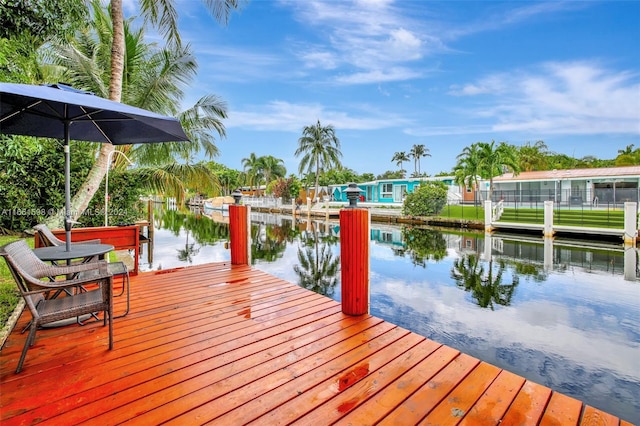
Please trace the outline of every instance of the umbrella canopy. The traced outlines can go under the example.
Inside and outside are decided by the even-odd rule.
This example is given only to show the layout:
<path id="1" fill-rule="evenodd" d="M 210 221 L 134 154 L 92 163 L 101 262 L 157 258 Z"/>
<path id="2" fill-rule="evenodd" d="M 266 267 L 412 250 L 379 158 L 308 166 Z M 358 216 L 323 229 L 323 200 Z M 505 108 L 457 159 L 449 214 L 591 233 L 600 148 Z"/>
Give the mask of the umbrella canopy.
<path id="1" fill-rule="evenodd" d="M 89 92 L 77 90 L 64 84 L 44 85 L 35 85 L 0 83 L 0 133 L 62 139 L 64 143 L 65 159 L 65 225 L 67 250 L 69 250 L 71 222 L 70 197 L 70 154 L 69 143 L 71 139 L 91 142 L 110 143 L 115 145 L 178 141 L 189 141 L 177 119 L 99 97 Z"/>

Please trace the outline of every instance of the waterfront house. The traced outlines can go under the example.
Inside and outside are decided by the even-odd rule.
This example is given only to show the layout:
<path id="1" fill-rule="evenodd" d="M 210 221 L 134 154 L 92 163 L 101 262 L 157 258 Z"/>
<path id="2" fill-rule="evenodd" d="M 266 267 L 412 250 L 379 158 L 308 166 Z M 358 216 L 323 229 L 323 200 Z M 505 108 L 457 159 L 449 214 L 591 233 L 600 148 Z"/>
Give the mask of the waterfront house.
<path id="1" fill-rule="evenodd" d="M 494 201 L 501 200 L 508 202 L 538 202 L 550 200 L 562 205 L 588 205 L 595 206 L 612 203 L 639 202 L 640 165 L 623 167 L 596 168 L 522 172 L 517 175 L 506 173 L 493 179 L 494 186 L 492 197 Z M 481 199 L 486 199 L 489 188 L 489 181 L 482 180 L 480 184 Z"/>
<path id="2" fill-rule="evenodd" d="M 368 182 L 356 183 L 362 191 L 360 198 L 361 202 L 394 204 L 392 203 L 402 203 L 407 194 L 413 193 L 423 182 L 436 181 L 444 182 L 449 187 L 449 200 L 455 202 L 461 200 L 461 193 L 460 186 L 455 183 L 453 176 L 437 176 L 435 177 L 407 178 L 403 179 L 381 179 Z M 334 185 L 329 185 L 329 192 L 334 201 L 348 202 L 347 195 L 345 191 L 348 187 L 348 183 Z"/>

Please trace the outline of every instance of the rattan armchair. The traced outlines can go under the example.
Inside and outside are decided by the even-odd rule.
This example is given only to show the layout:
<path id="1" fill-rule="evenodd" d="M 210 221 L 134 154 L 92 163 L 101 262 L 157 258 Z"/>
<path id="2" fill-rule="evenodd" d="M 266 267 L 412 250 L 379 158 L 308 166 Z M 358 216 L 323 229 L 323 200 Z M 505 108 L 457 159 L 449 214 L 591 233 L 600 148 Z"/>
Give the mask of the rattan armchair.
<path id="1" fill-rule="evenodd" d="M 108 270 L 108 264 L 104 261 L 100 261 L 67 266 L 48 265 L 38 258 L 23 239 L 0 247 L 0 254 L 4 257 L 23 298 L 32 316 L 29 334 L 26 341 L 15 373 L 21 372 L 28 348 L 34 343 L 36 331 L 40 326 L 61 320 L 102 311 L 104 315 L 103 325 L 109 325 L 109 349 L 113 349 L 113 318 L 112 289 L 113 279 Z M 47 299 L 46 295 L 55 290 L 70 290 L 58 298 Z M 80 288 L 94 283 L 99 285 L 80 291 Z M 83 272 L 92 272 L 84 278 L 77 278 Z M 63 279 L 55 280 L 56 276 Z"/>
<path id="2" fill-rule="evenodd" d="M 39 234 L 41 242 L 45 246 L 60 246 L 65 245 L 65 241 L 61 240 L 54 235 L 47 225 L 43 224 L 38 224 L 33 227 Z M 93 243 L 98 244 L 101 242 L 100 239 L 95 239 L 91 240 L 87 240 L 83 241 L 73 242 L 73 244 L 82 244 Z"/>

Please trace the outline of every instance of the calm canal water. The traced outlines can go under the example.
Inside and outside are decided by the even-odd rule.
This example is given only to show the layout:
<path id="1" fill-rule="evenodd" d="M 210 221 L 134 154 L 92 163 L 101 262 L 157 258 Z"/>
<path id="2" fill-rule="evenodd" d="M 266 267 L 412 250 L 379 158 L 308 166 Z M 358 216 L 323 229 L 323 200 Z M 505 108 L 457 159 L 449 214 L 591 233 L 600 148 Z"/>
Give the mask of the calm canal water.
<path id="1" fill-rule="evenodd" d="M 640 423 L 640 286 L 637 249 L 624 250 L 621 244 L 557 240 L 545 246 L 541 238 L 495 235 L 486 241 L 484 233 L 464 233 L 415 227 L 408 228 L 373 224 L 371 232 L 370 306 L 371 314 L 575 398 L 634 423 Z M 340 301 L 339 224 L 335 222 L 298 220 L 271 214 L 252 213 L 252 262 L 254 267 Z M 226 218 L 219 214 L 215 217 L 171 211 L 157 211 L 151 263 L 147 247 L 139 262 L 143 271 L 229 260 L 230 252 L 225 247 L 229 233 Z"/>

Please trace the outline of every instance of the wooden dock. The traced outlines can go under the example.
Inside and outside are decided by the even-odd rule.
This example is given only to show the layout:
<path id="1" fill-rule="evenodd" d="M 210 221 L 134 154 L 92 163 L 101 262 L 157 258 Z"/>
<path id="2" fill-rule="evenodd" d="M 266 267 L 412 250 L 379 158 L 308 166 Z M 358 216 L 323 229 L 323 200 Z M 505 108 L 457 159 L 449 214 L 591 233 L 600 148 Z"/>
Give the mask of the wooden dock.
<path id="1" fill-rule="evenodd" d="M 3 348 L 0 359 L 1 424 L 83 424 L 110 425 L 126 422 L 143 425 L 168 424 L 274 425 L 279 424 L 322 425 L 335 423 L 357 425 L 383 424 L 550 425 L 626 425 L 630 424 L 561 394 L 370 315 L 345 316 L 337 302 L 254 269 L 219 263 L 140 274 L 131 279 L 131 313 L 114 321 L 114 350 L 108 351 L 107 331 L 100 322 L 39 331 L 20 375 L 14 372 L 26 335 L 19 333 L 29 319 L 28 311 L 23 314 Z M 124 297 L 118 297 L 115 314 L 124 309 Z"/>

